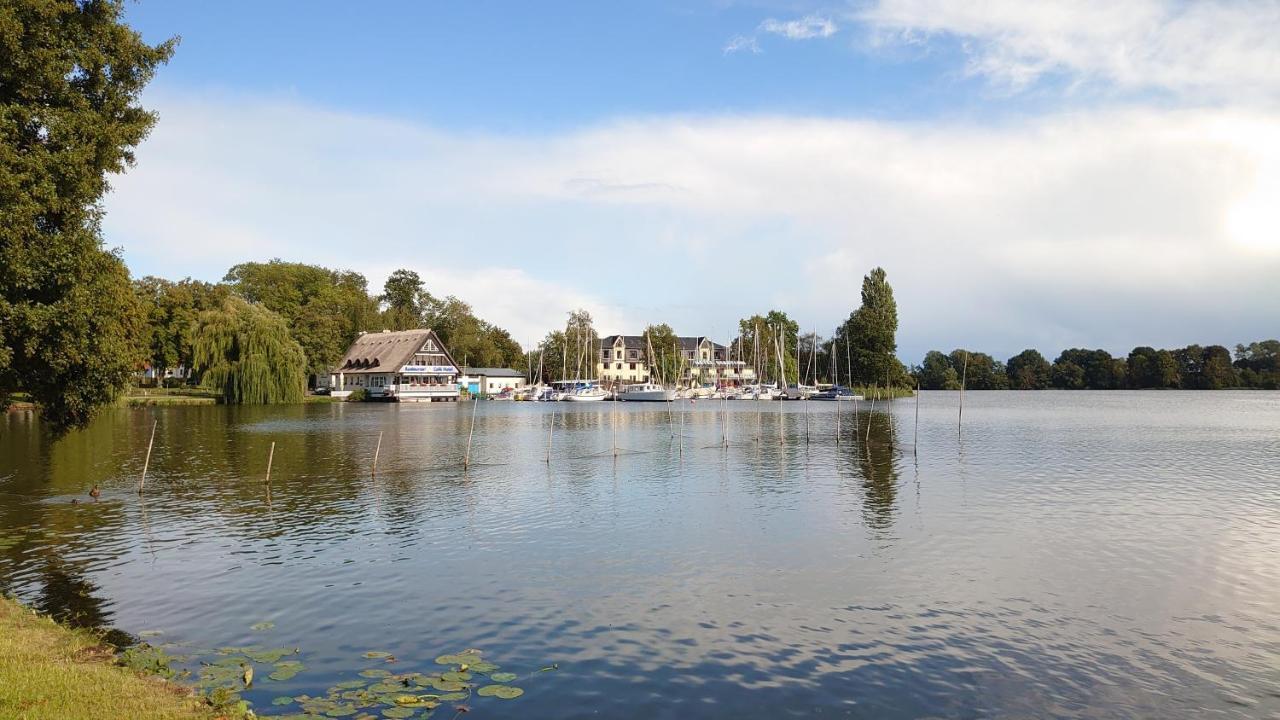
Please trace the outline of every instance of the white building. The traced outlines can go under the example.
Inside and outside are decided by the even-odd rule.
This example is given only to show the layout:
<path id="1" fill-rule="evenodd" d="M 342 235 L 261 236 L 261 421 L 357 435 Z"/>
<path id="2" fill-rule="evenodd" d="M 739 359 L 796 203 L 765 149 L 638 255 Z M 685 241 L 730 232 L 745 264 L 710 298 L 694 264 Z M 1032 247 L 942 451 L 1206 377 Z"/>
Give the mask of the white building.
<path id="1" fill-rule="evenodd" d="M 466 367 L 459 379 L 459 385 L 473 395 L 477 394 L 483 397 L 491 397 L 496 396 L 507 390 L 517 391 L 527 386 L 525 375 L 522 371 L 505 368 Z"/>
<path id="2" fill-rule="evenodd" d="M 368 398 L 404 402 L 454 401 L 458 400 L 458 367 L 435 333 L 428 328 L 395 332 L 363 333 L 357 338 L 330 376 L 330 383 L 335 397 L 347 397 L 355 388 L 363 388 Z"/>
<path id="3" fill-rule="evenodd" d="M 665 378 L 666 382 L 683 386 L 698 385 L 737 386 L 755 381 L 755 373 L 741 358 L 733 359 L 732 348 L 721 345 L 704 336 L 691 337 L 678 337 L 679 353 L 684 357 L 678 363 L 682 368 L 680 378 Z M 632 383 L 658 382 L 652 375 L 648 357 L 648 342 L 645 336 L 611 335 L 600 339 L 596 375 L 607 386 Z"/>

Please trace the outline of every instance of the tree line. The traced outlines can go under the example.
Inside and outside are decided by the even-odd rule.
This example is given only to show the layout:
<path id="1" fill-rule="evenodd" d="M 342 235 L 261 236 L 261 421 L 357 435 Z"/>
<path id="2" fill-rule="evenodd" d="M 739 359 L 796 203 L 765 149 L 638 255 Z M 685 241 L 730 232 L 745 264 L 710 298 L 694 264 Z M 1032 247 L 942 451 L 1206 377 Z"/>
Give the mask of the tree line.
<path id="1" fill-rule="evenodd" d="M 1096 389 L 1216 389 L 1239 388 L 1280 389 L 1280 340 L 1264 340 L 1235 346 L 1234 354 L 1222 345 L 1193 345 L 1171 350 L 1142 346 L 1134 348 L 1126 357 L 1114 357 L 1106 351 L 1075 348 L 1065 350 L 1051 363 L 1037 350 L 1027 349 L 1002 363 L 986 353 L 957 349 L 949 353 L 934 350 L 927 353 L 921 364 L 911 369 L 911 374 L 921 389 L 939 390 L 977 389 L 982 390 Z"/>
<path id="2" fill-rule="evenodd" d="M 219 284 L 187 279 L 175 282 L 149 276 L 133 282 L 144 323 L 143 363 L 162 377 L 170 369 L 181 368 L 197 382 L 219 389 L 226 401 L 240 403 L 297 401 L 309 377 L 328 375 L 360 332 L 431 327 L 462 364 L 508 366 L 524 363 L 523 351 L 505 330 L 477 318 L 468 304 L 452 296 L 437 298 L 427 291 L 418 273 L 403 268 L 389 276 L 381 294 L 369 294 L 365 277 L 359 273 L 279 260 L 243 263 L 232 267 Z M 267 357 L 276 375 L 258 366 Z"/>

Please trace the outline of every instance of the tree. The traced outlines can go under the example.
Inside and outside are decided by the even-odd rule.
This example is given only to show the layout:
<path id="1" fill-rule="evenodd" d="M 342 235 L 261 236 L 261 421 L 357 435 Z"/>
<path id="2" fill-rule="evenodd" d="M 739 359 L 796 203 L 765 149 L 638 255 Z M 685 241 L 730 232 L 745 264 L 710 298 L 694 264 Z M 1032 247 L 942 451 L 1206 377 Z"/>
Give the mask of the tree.
<path id="1" fill-rule="evenodd" d="M 958 349 L 952 352 L 949 357 L 951 366 L 960 377 L 966 389 L 977 390 L 992 390 L 1007 389 L 1007 377 L 1004 365 L 987 354 Z"/>
<path id="2" fill-rule="evenodd" d="M 1197 345 L 1190 345 L 1184 348 L 1174 351 L 1173 355 L 1179 366 L 1181 386 L 1188 389 L 1221 389 L 1239 385 L 1239 380 L 1236 375 L 1235 369 L 1231 363 L 1231 355 L 1225 347 L 1218 345 L 1204 347 Z"/>
<path id="3" fill-rule="evenodd" d="M 1127 382 L 1129 387 L 1142 389 L 1147 388 L 1176 388 L 1180 386 L 1180 380 L 1177 361 L 1169 351 L 1144 346 L 1133 348 L 1126 360 Z"/>
<path id="4" fill-rule="evenodd" d="M 293 337 L 304 349 L 308 374 L 326 375 L 340 359 L 360 332 L 382 329 L 376 299 L 369 297 L 365 276 L 355 272 L 331 270 L 326 268 L 274 259 L 266 263 L 248 262 L 232 267 L 223 280 L 250 302 L 261 304 L 284 318 Z"/>
<path id="5" fill-rule="evenodd" d="M 159 378 L 166 370 L 180 367 L 190 369 L 192 365 L 193 337 L 196 322 L 201 312 L 221 307 L 231 292 L 227 286 L 186 279 L 175 283 L 161 278 L 148 276 L 134 281 L 133 286 L 143 310 L 146 326 L 144 337 L 146 360 Z"/>
<path id="6" fill-rule="evenodd" d="M 1125 365 L 1123 361 L 1117 362 L 1110 354 L 1103 350 L 1091 350 L 1074 348 L 1063 351 L 1054 364 L 1053 386 L 1066 389 L 1119 389 L 1125 386 Z M 1066 366 L 1074 366 L 1080 370 L 1079 384 L 1075 383 L 1077 373 Z M 1059 374 L 1059 364 L 1067 371 L 1065 375 Z"/>
<path id="7" fill-rule="evenodd" d="M 405 269 L 398 269 L 391 274 L 384 284 L 384 292 L 380 299 L 386 306 L 383 316 L 387 328 L 394 330 L 414 329 L 422 326 L 424 315 L 424 300 L 431 301 L 417 272 Z"/>
<path id="8" fill-rule="evenodd" d="M 599 354 L 599 338 L 594 328 L 590 313 L 583 308 L 570 312 L 564 333 L 569 355 L 569 371 L 575 373 L 574 378 L 594 375 L 596 360 Z"/>
<path id="9" fill-rule="evenodd" d="M 1008 377 L 1008 386 L 1013 389 L 1024 390 L 1041 390 L 1050 387 L 1052 380 L 1052 366 L 1036 349 L 1028 349 L 1009 359 L 1006 365 L 1006 373 Z"/>
<path id="10" fill-rule="evenodd" d="M 949 357 L 939 351 L 934 350 L 927 353 L 921 366 L 916 370 L 916 376 L 921 389 L 934 390 L 958 390 L 960 386 L 959 375 L 952 365 Z"/>
<path id="11" fill-rule="evenodd" d="M 260 305 L 250 303 L 238 297 L 226 299 L 221 308 L 200 313 L 195 332 L 193 360 L 205 386 L 218 391 L 227 404 L 301 403 L 305 391 L 306 359 L 301 346 L 290 337 L 287 324 L 281 316 Z"/>
<path id="12" fill-rule="evenodd" d="M 796 376 L 796 347 L 800 326 L 783 311 L 771 310 L 764 315 L 756 315 L 739 320 L 739 341 L 748 366 L 756 368 L 761 379 L 779 380 L 784 379 L 788 382 Z M 778 355 L 782 356 L 780 365 Z"/>
<path id="13" fill-rule="evenodd" d="M 1053 363 L 1051 381 L 1054 388 L 1071 390 L 1082 389 L 1086 388 L 1084 369 L 1074 362 L 1060 359 Z"/>
<path id="14" fill-rule="evenodd" d="M 538 358 L 537 363 L 540 363 L 542 370 L 538 381 L 545 383 L 557 380 L 567 379 L 571 372 L 568 368 L 568 347 L 564 331 L 550 331 L 537 348 Z"/>
<path id="15" fill-rule="evenodd" d="M 850 354 L 850 379 L 854 382 L 863 384 L 900 382 L 901 363 L 896 359 L 896 332 L 898 325 L 896 302 L 884 270 L 877 267 L 864 277 L 861 294 L 862 305 L 847 319 L 841 334 L 848 343 Z"/>
<path id="16" fill-rule="evenodd" d="M 1213 390 L 1237 387 L 1239 383 L 1232 361 L 1230 353 L 1226 348 L 1220 345 L 1213 345 L 1205 348 L 1201 365 L 1202 369 L 1201 388 Z"/>
<path id="17" fill-rule="evenodd" d="M 1274 339 L 1251 343 L 1247 346 L 1238 343 L 1235 350 L 1235 365 L 1239 372 L 1241 386 L 1268 389 L 1280 389 L 1280 341 Z"/>
<path id="18" fill-rule="evenodd" d="M 96 409 L 116 398 L 140 362 L 140 311 L 121 257 L 102 248 L 100 200 L 109 188 L 107 174 L 122 172 L 134 163 L 133 149 L 145 138 L 156 118 L 137 103 L 139 95 L 158 67 L 172 55 L 175 39 L 151 47 L 123 21 L 122 1 L 60 2 L 49 0 L 12 0 L 0 8 L 0 198 L 0 380 L 0 406 L 16 391 L 27 391 L 56 430 L 87 423 Z"/>
<path id="19" fill-rule="evenodd" d="M 679 352 L 678 337 L 668 324 L 648 325 L 643 333 L 645 340 L 645 353 L 652 381 L 667 384 L 675 383 L 679 377 L 682 362 Z"/>

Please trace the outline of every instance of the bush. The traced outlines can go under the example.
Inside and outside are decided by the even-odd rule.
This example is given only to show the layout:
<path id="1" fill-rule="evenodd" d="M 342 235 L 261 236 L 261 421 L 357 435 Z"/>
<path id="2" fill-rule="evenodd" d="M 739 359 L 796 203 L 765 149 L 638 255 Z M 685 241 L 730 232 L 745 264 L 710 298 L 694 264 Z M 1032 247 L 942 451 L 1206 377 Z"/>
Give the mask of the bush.
<path id="1" fill-rule="evenodd" d="M 347 402 L 361 402 L 366 400 L 366 390 L 362 387 L 358 387 L 353 390 L 347 398 Z"/>

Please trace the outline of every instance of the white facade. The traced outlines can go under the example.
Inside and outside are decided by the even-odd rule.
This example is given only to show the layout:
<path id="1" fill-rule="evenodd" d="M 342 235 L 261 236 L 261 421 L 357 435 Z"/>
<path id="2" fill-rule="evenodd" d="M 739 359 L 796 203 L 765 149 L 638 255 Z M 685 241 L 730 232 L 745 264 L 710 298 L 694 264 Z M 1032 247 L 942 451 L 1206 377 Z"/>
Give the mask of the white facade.
<path id="1" fill-rule="evenodd" d="M 513 370 L 486 368 L 465 368 L 463 374 L 459 376 L 458 381 L 460 388 L 472 393 L 487 397 L 496 396 L 509 389 L 515 391 L 519 390 L 527 386 L 527 381 L 523 374 Z"/>
<path id="2" fill-rule="evenodd" d="M 363 388 L 367 398 L 407 402 L 456 401 L 459 395 L 458 375 L 459 370 L 434 334 L 427 330 L 362 335 L 353 345 L 343 363 L 330 374 L 330 383 L 335 397 L 347 397 L 357 388 Z"/>

